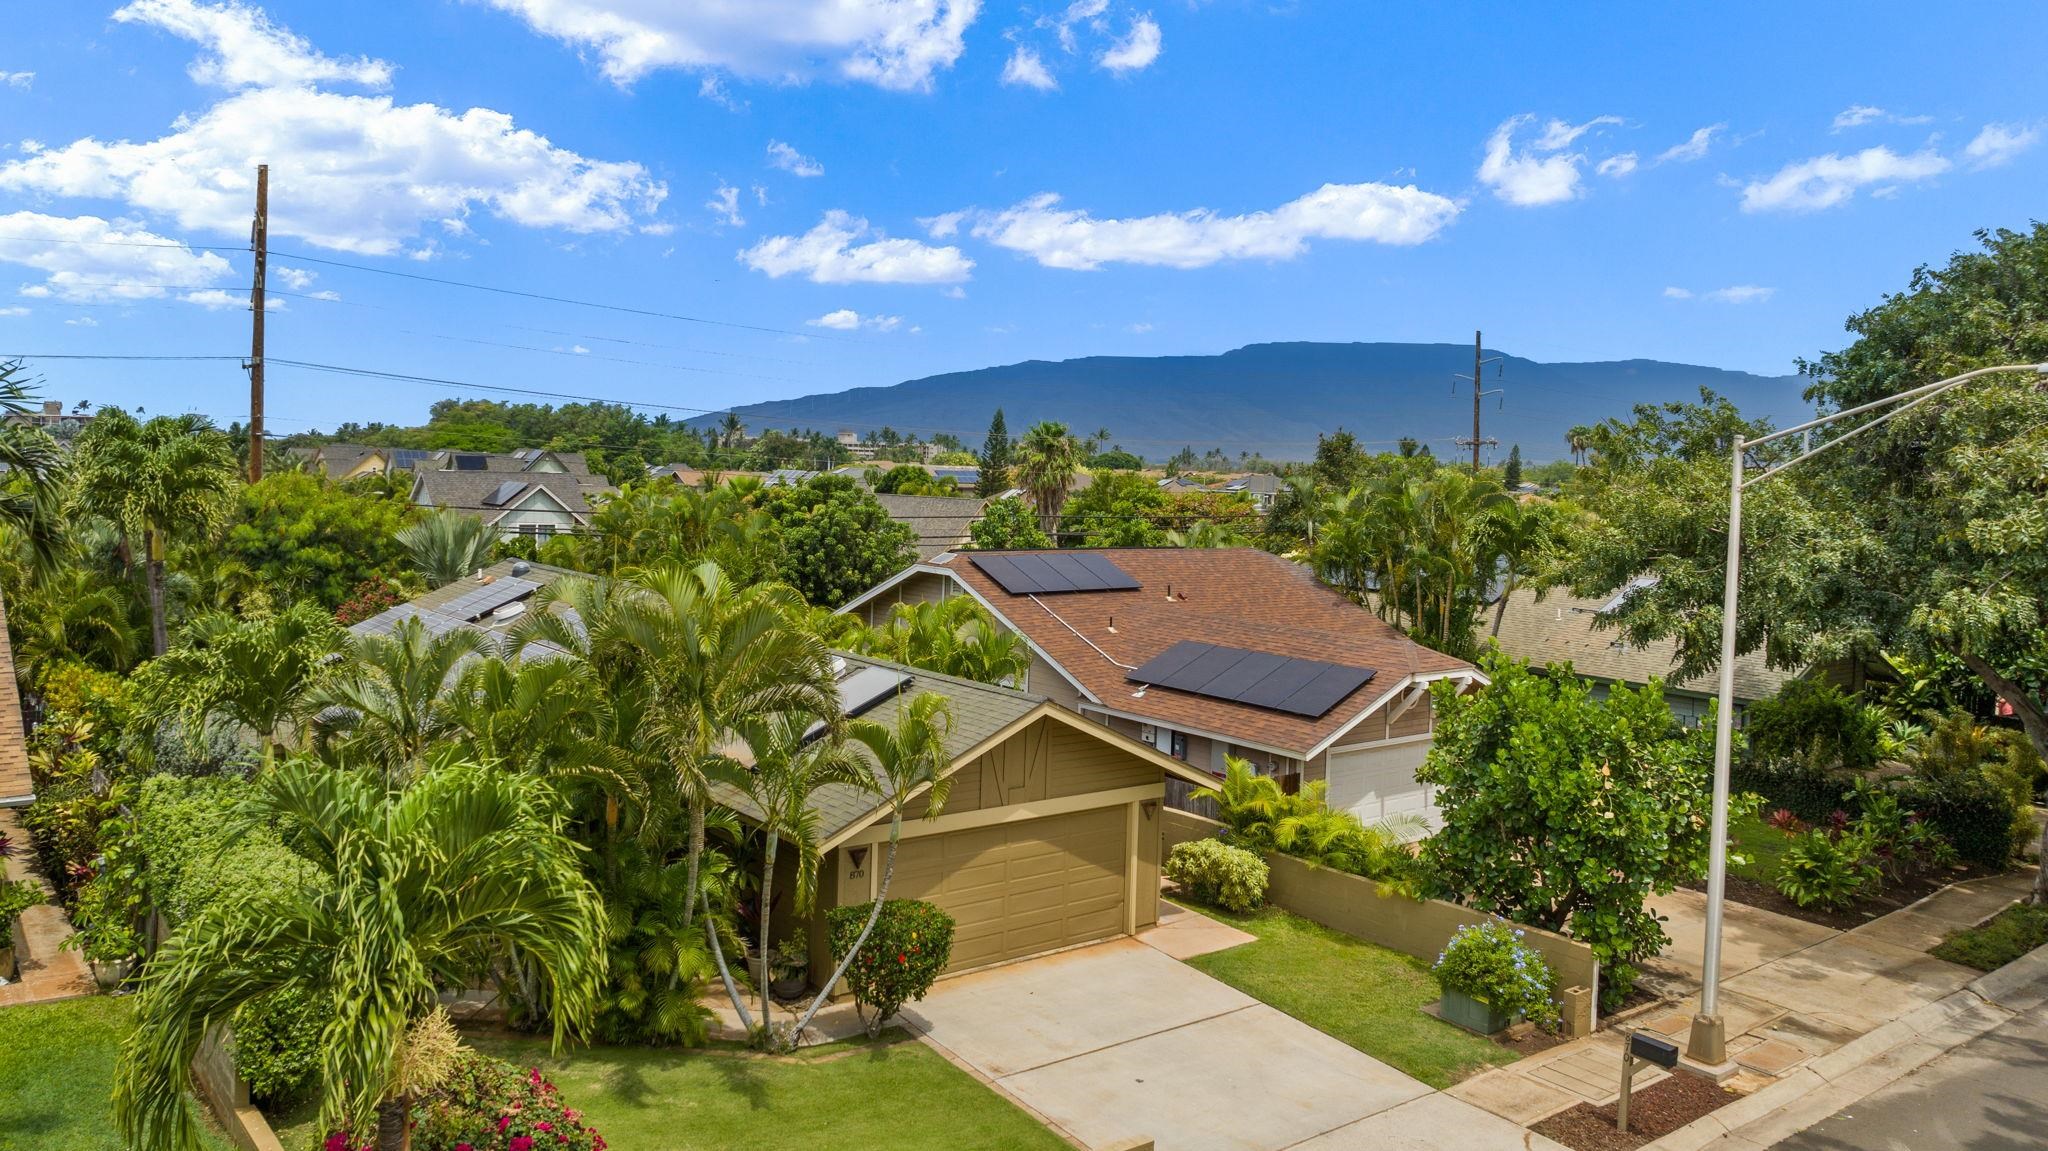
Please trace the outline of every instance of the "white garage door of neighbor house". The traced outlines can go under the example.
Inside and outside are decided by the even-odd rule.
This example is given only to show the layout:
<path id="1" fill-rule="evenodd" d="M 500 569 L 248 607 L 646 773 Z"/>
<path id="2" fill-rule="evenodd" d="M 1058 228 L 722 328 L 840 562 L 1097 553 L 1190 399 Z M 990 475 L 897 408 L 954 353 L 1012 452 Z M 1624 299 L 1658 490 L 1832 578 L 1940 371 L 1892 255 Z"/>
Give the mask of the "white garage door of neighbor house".
<path id="1" fill-rule="evenodd" d="M 917 838 L 902 843 L 890 898 L 925 899 L 944 909 L 957 920 L 950 970 L 961 970 L 1118 935 L 1123 931 L 1126 884 L 1126 808 L 1116 807 Z"/>
<path id="2" fill-rule="evenodd" d="M 1416 772 L 1424 761 L 1432 743 L 1427 739 L 1385 746 L 1333 751 L 1329 756 L 1327 802 L 1332 809 L 1348 810 L 1368 824 L 1405 814 L 1424 817 L 1434 823 L 1436 812 L 1431 791 L 1416 779 Z"/>

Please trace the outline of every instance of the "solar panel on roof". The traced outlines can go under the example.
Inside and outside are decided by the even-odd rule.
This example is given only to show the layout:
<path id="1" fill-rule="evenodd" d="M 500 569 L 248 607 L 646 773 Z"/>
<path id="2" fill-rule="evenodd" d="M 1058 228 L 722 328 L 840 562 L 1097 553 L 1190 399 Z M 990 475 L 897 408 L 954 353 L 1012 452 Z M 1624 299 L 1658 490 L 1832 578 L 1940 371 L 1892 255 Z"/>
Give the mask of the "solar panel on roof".
<path id="1" fill-rule="evenodd" d="M 973 556 L 972 563 L 1010 594 L 1054 594 L 1071 592 L 1139 589 L 1140 583 L 1104 555 L 1090 553 L 1056 552 Z"/>
<path id="2" fill-rule="evenodd" d="M 508 480 L 502 483 L 483 500 L 486 507 L 501 507 L 521 492 L 528 485 L 523 481 Z"/>
<path id="3" fill-rule="evenodd" d="M 466 621 L 476 619 L 507 603 L 523 598 L 538 589 L 540 584 L 508 575 L 457 597 L 431 610 Z"/>
<path id="4" fill-rule="evenodd" d="M 1193 641 L 1182 641 L 1127 675 L 1128 681 L 1272 709 L 1310 718 L 1319 718 L 1375 676 L 1376 670 L 1288 657 Z"/>

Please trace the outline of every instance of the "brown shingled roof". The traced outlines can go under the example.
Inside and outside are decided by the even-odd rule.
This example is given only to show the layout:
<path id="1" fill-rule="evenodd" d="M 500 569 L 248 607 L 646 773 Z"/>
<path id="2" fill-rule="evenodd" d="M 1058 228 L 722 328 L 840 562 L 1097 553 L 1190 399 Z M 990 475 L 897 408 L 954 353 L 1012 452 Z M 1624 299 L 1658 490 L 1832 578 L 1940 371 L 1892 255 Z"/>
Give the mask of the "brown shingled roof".
<path id="1" fill-rule="evenodd" d="M 1186 549 L 1097 550 L 1141 583 L 1141 590 L 1011 595 L 972 563 L 972 556 L 1009 553 L 962 553 L 934 560 L 992 605 L 1109 709 L 1175 727 L 1304 756 L 1395 690 L 1409 675 L 1466 671 L 1472 665 L 1417 644 L 1390 625 L 1319 582 L 1306 567 L 1253 548 Z M 1139 699 L 1126 674 L 1185 639 L 1278 655 L 1376 669 L 1377 675 L 1318 719 L 1153 686 Z"/>
<path id="2" fill-rule="evenodd" d="M 25 743 L 25 734 L 4 606 L 0 604 L 0 807 L 20 806 L 33 799 L 33 788 Z"/>

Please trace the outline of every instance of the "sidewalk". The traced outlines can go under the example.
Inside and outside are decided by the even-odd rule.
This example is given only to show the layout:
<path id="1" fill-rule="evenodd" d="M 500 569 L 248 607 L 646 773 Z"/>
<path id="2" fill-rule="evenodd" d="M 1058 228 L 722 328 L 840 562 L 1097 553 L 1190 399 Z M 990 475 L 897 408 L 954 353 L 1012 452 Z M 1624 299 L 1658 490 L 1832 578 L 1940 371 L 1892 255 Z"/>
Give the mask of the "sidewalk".
<path id="1" fill-rule="evenodd" d="M 1976 924 L 2028 893 L 2031 871 L 1968 882 L 1937 892 L 1911 906 L 1844 933 L 1734 902 L 1725 906 L 1721 1007 L 1737 1075 L 1727 1086 L 1751 1095 L 1714 1115 L 1749 1116 L 1759 1096 L 1786 1101 L 1791 1083 L 1810 1091 L 1829 1081 L 1811 1069 L 1825 1066 L 1838 1075 L 1890 1050 L 1901 1036 L 1946 1035 L 1958 1019 L 1993 1027 L 2003 1016 L 1980 1016 L 1964 1002 L 1979 973 L 1926 955 L 1948 932 Z M 1525 1126 L 1580 1103 L 1609 1104 L 1617 1097 L 1622 1028 L 1612 1028 L 1461 1082 L 1449 1093 Z M 1663 998 L 1620 1017 L 1625 1028 L 1653 1031 L 1685 1045 L 1700 985 L 1704 896 L 1681 890 L 1652 901 L 1673 941 L 1662 956 L 1646 965 L 1643 983 Z M 1656 1080 L 1638 1076 L 1638 1088 Z"/>
<path id="2" fill-rule="evenodd" d="M 25 910 L 19 919 L 16 937 L 19 978 L 13 983 L 0 985 L 0 1007 L 78 997 L 94 993 L 97 989 L 80 951 L 62 949 L 61 943 L 74 933 L 63 910 L 52 902 Z M 16 852 L 4 862 L 8 879 L 30 881 L 49 893 L 50 887 L 33 867 L 33 849 L 13 810 L 0 809 L 0 833 L 5 833 L 16 846 Z"/>

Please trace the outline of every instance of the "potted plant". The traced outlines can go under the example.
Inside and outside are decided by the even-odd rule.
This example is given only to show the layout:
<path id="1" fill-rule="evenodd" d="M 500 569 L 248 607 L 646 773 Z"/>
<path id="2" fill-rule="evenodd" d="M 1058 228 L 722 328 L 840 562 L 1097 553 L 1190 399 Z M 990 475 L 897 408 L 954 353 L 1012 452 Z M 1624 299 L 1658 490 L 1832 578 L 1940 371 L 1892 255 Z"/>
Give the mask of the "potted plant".
<path id="1" fill-rule="evenodd" d="M 1496 920 L 1462 927 L 1451 937 L 1433 968 L 1444 994 L 1438 1010 L 1443 1019 L 1483 1035 L 1497 1034 L 1523 1018 L 1543 1026 L 1554 1026 L 1558 1019 L 1555 974 L 1540 954 L 1523 942 L 1525 931 Z"/>
<path id="2" fill-rule="evenodd" d="M 14 944 L 14 924 L 21 912 L 44 902 L 44 895 L 40 888 L 30 883 L 0 879 L 0 977 L 12 981 L 18 973 Z"/>
<path id="3" fill-rule="evenodd" d="M 772 950 L 770 969 L 771 979 L 769 987 L 770 993 L 775 999 L 786 1003 L 795 1001 L 803 997 L 808 988 L 808 957 L 789 943 Z"/>
<path id="4" fill-rule="evenodd" d="M 125 925 L 109 924 L 97 927 L 85 936 L 84 952 L 98 986 L 105 991 L 115 990 L 127 979 L 142 943 L 139 934 Z"/>

